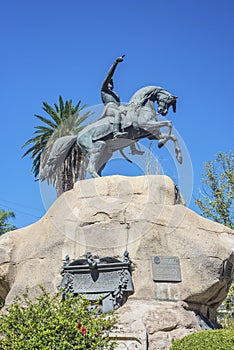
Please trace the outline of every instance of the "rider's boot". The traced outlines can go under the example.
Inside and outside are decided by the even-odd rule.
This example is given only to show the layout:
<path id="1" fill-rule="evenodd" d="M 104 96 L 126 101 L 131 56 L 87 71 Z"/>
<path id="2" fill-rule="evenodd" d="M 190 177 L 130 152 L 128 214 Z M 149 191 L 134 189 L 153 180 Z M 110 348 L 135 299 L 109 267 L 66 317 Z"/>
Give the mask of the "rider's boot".
<path id="1" fill-rule="evenodd" d="M 127 136 L 127 132 L 124 132 L 120 131 L 121 125 L 120 123 L 114 123 L 113 126 L 113 137 L 114 139 L 123 137 Z"/>

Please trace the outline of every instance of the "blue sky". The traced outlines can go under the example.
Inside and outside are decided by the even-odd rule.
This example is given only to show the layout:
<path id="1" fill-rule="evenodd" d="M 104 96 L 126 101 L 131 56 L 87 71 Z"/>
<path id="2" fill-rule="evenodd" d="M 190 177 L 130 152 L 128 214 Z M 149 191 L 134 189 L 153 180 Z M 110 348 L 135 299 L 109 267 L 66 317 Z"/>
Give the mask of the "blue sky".
<path id="1" fill-rule="evenodd" d="M 171 120 L 185 143 L 193 166 L 193 198 L 199 191 L 203 162 L 214 159 L 214 155 L 219 151 L 227 151 L 233 148 L 233 124 L 234 40 L 234 2 L 230 0 L 169 0 L 165 1 L 151 0 L 88 1 L 72 0 L 42 0 L 37 2 L 29 0 L 8 0 L 0 3 L 1 61 L 0 71 L 1 131 L 0 146 L 1 162 L 0 185 L 0 208 L 12 210 L 17 214 L 14 223 L 20 228 L 38 220 L 45 212 L 41 197 L 39 185 L 34 179 L 30 171 L 32 163 L 29 157 L 21 159 L 23 152 L 21 147 L 32 135 L 34 126 L 38 124 L 34 114 L 42 114 L 42 100 L 52 104 L 58 101 L 59 94 L 65 99 L 73 99 L 75 104 L 79 99 L 91 106 L 101 103 L 100 87 L 107 71 L 113 60 L 122 54 L 126 55 L 124 62 L 119 66 L 115 76 L 115 88 L 123 101 L 128 101 L 135 91 L 146 85 L 158 85 L 178 96 L 177 114 L 170 112 L 167 117 Z M 195 210 L 192 199 L 189 207 Z M 159 157 L 161 151 L 154 147 Z"/>

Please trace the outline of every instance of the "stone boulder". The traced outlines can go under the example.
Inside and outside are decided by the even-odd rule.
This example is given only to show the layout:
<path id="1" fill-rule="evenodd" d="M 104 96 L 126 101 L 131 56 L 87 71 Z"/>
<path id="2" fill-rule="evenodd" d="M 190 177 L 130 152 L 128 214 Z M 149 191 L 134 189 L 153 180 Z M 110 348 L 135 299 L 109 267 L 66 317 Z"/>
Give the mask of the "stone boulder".
<path id="1" fill-rule="evenodd" d="M 133 277 L 134 293 L 123 307 L 118 310 L 119 318 L 119 330 L 124 329 L 125 333 L 144 332 L 149 339 L 149 349 L 168 349 L 172 339 L 180 337 L 200 329 L 200 324 L 196 314 L 214 324 L 215 320 L 215 310 L 226 296 L 233 276 L 234 250 L 234 238 L 233 231 L 224 226 L 201 217 L 186 207 L 176 191 L 173 181 L 166 176 L 153 175 L 137 177 L 114 176 L 85 180 L 77 183 L 73 189 L 60 196 L 42 219 L 30 226 L 0 236 L 0 296 L 9 303 L 28 286 L 32 296 L 37 294 L 39 290 L 38 285 L 43 285 L 50 292 L 56 291 L 61 281 L 61 269 L 65 256 L 69 254 L 71 261 L 83 256 L 89 251 L 95 256 L 112 256 L 121 259 L 125 250 L 127 250 L 134 265 Z M 178 257 L 181 273 L 181 281 L 154 281 L 153 257 Z"/>

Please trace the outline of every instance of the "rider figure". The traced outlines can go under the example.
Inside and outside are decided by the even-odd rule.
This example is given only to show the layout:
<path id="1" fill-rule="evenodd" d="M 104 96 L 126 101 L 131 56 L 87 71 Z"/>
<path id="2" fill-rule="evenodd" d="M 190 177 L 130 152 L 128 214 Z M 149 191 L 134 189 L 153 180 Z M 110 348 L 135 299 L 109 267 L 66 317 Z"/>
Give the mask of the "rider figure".
<path id="1" fill-rule="evenodd" d="M 112 77 L 113 77 L 116 68 L 119 62 L 122 62 L 125 55 L 122 55 L 122 56 L 116 59 L 110 69 L 102 85 L 101 92 L 101 97 L 104 104 L 105 105 L 109 103 L 111 103 L 111 107 L 115 110 L 115 114 L 113 126 L 113 131 L 114 139 L 128 135 L 127 134 L 127 133 L 121 131 L 121 113 L 119 109 L 120 103 L 120 98 L 117 93 L 113 91 L 114 85 Z"/>

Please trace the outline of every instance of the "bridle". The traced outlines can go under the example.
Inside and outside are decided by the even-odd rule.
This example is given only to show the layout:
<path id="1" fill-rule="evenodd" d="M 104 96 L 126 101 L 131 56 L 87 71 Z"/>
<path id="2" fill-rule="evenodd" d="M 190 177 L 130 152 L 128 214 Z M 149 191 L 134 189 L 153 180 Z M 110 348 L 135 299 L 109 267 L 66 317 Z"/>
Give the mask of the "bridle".
<path id="1" fill-rule="evenodd" d="M 167 95 L 164 97 L 158 97 L 157 99 L 158 107 L 160 107 L 164 109 L 166 108 L 168 110 L 171 105 L 172 107 L 175 102 L 175 98 L 171 95 Z M 173 109 L 174 110 L 175 110 L 174 106 Z M 164 93 L 163 95 L 165 95 Z"/>
<path id="2" fill-rule="evenodd" d="M 174 98 L 171 96 L 164 96 L 166 97 L 162 98 L 161 97 L 157 99 L 157 103 L 159 104 L 161 102 L 165 104 L 163 105 L 167 104 L 167 105 L 173 102 L 172 99 Z"/>

